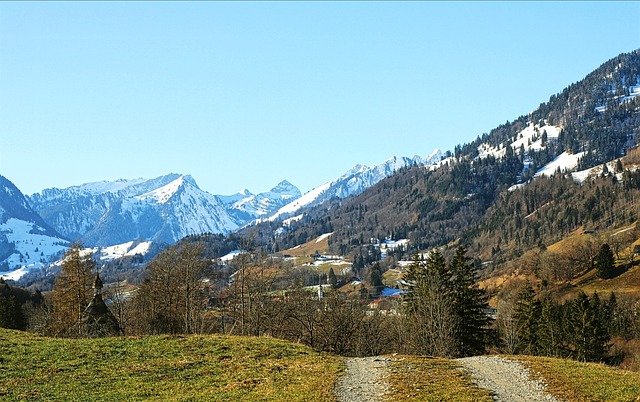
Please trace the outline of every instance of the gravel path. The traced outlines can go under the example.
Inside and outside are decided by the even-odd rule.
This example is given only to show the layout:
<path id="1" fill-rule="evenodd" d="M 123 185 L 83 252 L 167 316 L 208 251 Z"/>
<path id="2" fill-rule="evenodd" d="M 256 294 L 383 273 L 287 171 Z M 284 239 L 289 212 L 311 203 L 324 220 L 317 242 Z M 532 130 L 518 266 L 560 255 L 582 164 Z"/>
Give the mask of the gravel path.
<path id="1" fill-rule="evenodd" d="M 518 362 L 498 357 L 477 356 L 457 359 L 470 373 L 476 380 L 479 386 L 493 391 L 495 401 L 515 402 L 522 401 L 552 401 L 557 402 L 557 399 L 544 391 L 545 385 L 530 378 L 529 371 Z"/>
<path id="2" fill-rule="evenodd" d="M 351 358 L 346 361 L 346 373 L 342 378 L 337 388 L 336 393 L 339 402 L 383 402 L 385 394 L 389 386 L 386 378 L 388 374 L 388 365 L 391 359 L 384 357 L 367 357 L 363 358 Z"/>

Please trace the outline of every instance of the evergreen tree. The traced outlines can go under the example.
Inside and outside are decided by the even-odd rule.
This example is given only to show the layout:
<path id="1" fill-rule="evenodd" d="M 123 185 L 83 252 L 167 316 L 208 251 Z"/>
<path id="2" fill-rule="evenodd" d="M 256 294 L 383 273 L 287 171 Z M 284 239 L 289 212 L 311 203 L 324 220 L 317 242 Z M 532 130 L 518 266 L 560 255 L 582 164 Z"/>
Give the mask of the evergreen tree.
<path id="1" fill-rule="evenodd" d="M 604 243 L 601 247 L 596 258 L 595 262 L 598 276 L 604 279 L 608 279 L 614 277 L 615 260 L 614 255 L 608 243 Z"/>
<path id="2" fill-rule="evenodd" d="M 601 361 L 605 356 L 609 339 L 606 329 L 606 323 L 602 321 L 600 300 L 596 293 L 591 300 L 582 290 L 571 304 L 571 312 L 569 325 L 569 329 L 576 359 L 582 361 Z"/>
<path id="3" fill-rule="evenodd" d="M 625 317 L 621 312 L 618 303 L 616 294 L 612 292 L 605 306 L 603 317 L 604 321 L 608 323 L 607 328 L 611 337 L 619 336 L 624 337 L 628 337 L 627 328 L 629 323 Z"/>
<path id="4" fill-rule="evenodd" d="M 518 328 L 518 350 L 525 354 L 534 355 L 538 353 L 538 329 L 541 307 L 539 301 L 535 299 L 536 294 L 530 282 L 527 281 L 519 293 L 516 305 L 515 317 Z"/>
<path id="5" fill-rule="evenodd" d="M 561 313 L 557 304 L 548 295 L 542 299 L 541 304 L 540 317 L 538 323 L 537 342 L 538 346 L 538 350 L 541 355 L 555 357 L 561 356 L 561 349 L 563 337 Z"/>
<path id="6" fill-rule="evenodd" d="M 416 256 L 413 263 L 409 266 L 404 279 L 410 286 L 412 290 L 408 293 L 405 308 L 407 319 L 407 331 L 412 351 L 418 354 L 450 357 L 457 354 L 455 334 L 458 323 L 457 318 L 453 312 L 453 302 L 451 293 L 448 289 L 449 284 L 445 261 L 441 254 L 436 250 L 431 252 L 426 261 L 422 261 Z"/>
<path id="7" fill-rule="evenodd" d="M 25 319 L 20 305 L 14 295 L 11 294 L 5 297 L 0 297 L 0 327 L 10 329 L 23 329 Z"/>
<path id="8" fill-rule="evenodd" d="M 407 297 L 407 313 L 412 323 L 422 322 L 419 332 L 430 338 L 425 344 L 432 345 L 437 342 L 454 342 L 446 347 L 446 353 L 440 350 L 440 355 L 449 355 L 464 356 L 483 353 L 488 342 L 488 330 L 491 320 L 486 311 L 488 307 L 486 293 L 478 287 L 475 266 L 472 258 L 467 257 L 465 247 L 459 247 L 450 264 L 447 264 L 441 253 L 434 249 L 425 261 L 420 261 L 417 257 L 408 269 L 404 278 L 411 286 L 411 291 Z M 433 351 L 437 347 L 431 346 L 426 351 Z"/>
<path id="9" fill-rule="evenodd" d="M 334 271 L 332 266 L 329 271 L 328 278 L 328 283 L 332 286 L 330 287 L 335 288 L 337 284 L 337 277 Z"/>
<path id="10" fill-rule="evenodd" d="M 382 276 L 381 268 L 379 263 L 375 263 L 371 268 L 370 273 L 370 280 L 372 288 L 372 293 L 375 295 L 379 295 L 384 287 Z"/>
<path id="11" fill-rule="evenodd" d="M 488 328 L 492 319 L 487 315 L 488 305 L 488 298 L 484 290 L 479 288 L 475 265 L 472 258 L 466 256 L 466 248 L 459 246 L 450 264 L 451 278 L 451 290 L 453 302 L 453 309 L 459 324 L 456 331 L 456 339 L 459 345 L 458 355 L 464 356 L 480 354 L 484 353 L 488 339 Z"/>

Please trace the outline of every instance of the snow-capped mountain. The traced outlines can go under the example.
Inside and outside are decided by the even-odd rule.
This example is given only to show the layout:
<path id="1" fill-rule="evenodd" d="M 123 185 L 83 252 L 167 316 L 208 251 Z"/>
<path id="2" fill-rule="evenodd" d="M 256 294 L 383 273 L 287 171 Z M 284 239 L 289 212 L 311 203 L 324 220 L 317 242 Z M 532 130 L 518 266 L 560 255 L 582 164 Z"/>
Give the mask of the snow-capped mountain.
<path id="1" fill-rule="evenodd" d="M 68 247 L 69 242 L 52 228 L 30 207 L 26 198 L 14 184 L 4 177 L 0 175 L 0 276 L 20 268 L 30 269 L 35 267 L 40 268 L 42 264 Z"/>
<path id="2" fill-rule="evenodd" d="M 292 215 L 301 208 L 316 205 L 334 197 L 341 198 L 345 198 L 359 194 L 371 187 L 383 179 L 390 176 L 400 169 L 414 165 L 423 165 L 427 166 L 437 163 L 442 159 L 443 153 L 438 149 L 426 157 L 414 156 L 413 158 L 403 157 L 393 157 L 380 164 L 368 166 L 357 165 L 338 178 L 317 187 L 279 209 L 275 214 L 271 215 L 268 219 L 272 221 L 283 217 Z"/>
<path id="3" fill-rule="evenodd" d="M 59 232 L 68 238 L 75 240 L 80 239 L 97 225 L 113 205 L 121 199 L 145 193 L 166 185 L 179 178 L 180 174 L 170 174 L 150 180 L 143 179 L 107 181 L 94 182 L 62 189 L 54 188 L 46 189 L 29 197 L 30 204 L 37 213 L 47 222 Z"/>
<path id="4" fill-rule="evenodd" d="M 200 189 L 190 175 L 171 174 L 150 180 L 140 179 L 93 183 L 62 189 L 49 189 L 31 197 L 33 208 L 40 213 L 44 220 L 69 237 L 82 240 L 88 246 L 107 246 L 124 243 L 138 239 L 172 243 L 188 235 L 208 232 L 217 233 L 227 233 L 238 228 L 238 224 L 227 212 L 225 207 L 219 198 Z"/>
<path id="5" fill-rule="evenodd" d="M 285 205 L 297 199 L 301 196 L 300 190 L 288 181 L 284 180 L 269 191 L 255 195 L 248 190 L 243 191 L 230 196 L 218 196 L 227 207 L 230 214 L 238 219 L 247 222 L 257 218 L 268 216 L 272 214 Z"/>

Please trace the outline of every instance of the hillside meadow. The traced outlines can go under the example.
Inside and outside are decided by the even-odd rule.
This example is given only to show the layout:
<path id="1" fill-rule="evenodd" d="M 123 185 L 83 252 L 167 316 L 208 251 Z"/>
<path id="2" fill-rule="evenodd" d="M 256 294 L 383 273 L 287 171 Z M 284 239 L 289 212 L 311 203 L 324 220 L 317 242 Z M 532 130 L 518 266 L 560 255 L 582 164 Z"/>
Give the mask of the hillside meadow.
<path id="1" fill-rule="evenodd" d="M 0 400 L 15 401 L 138 401 L 142 400 L 169 401 L 192 400 L 223 401 L 336 401 L 334 389 L 344 372 L 344 358 L 314 351 L 306 346 L 266 337 L 243 337 L 210 335 L 129 337 L 93 339 L 58 339 L 41 337 L 19 331 L 0 329 Z M 640 374 L 597 364 L 550 358 L 510 356 L 522 362 L 547 383 L 552 394 L 570 401 L 640 401 Z M 492 400 L 490 392 L 477 387 L 455 360 L 427 357 L 395 355 L 387 378 L 391 386 L 385 400 L 428 401 L 469 401 Z"/>
<path id="2" fill-rule="evenodd" d="M 341 358 L 316 352 L 304 346 L 274 339 L 222 336 L 156 336 L 136 338 L 60 339 L 43 338 L 20 332 L 0 329 L 0 400 L 90 400 L 94 401 L 187 400 L 229 401 L 233 400 L 290 401 L 333 401 L 333 385 L 342 369 Z"/>

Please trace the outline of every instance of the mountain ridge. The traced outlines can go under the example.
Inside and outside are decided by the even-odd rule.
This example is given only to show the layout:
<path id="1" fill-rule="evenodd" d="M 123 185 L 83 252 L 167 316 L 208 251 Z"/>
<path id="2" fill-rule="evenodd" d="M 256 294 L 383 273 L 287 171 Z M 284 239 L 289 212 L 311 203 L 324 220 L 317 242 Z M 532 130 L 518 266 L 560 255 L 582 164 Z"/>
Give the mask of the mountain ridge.
<path id="1" fill-rule="evenodd" d="M 45 222 L 30 206 L 27 199 L 15 185 L 8 179 L 0 175 L 0 272 L 9 272 L 21 267 L 32 269 L 43 267 L 47 260 L 57 255 L 69 245 L 68 241 Z"/>

